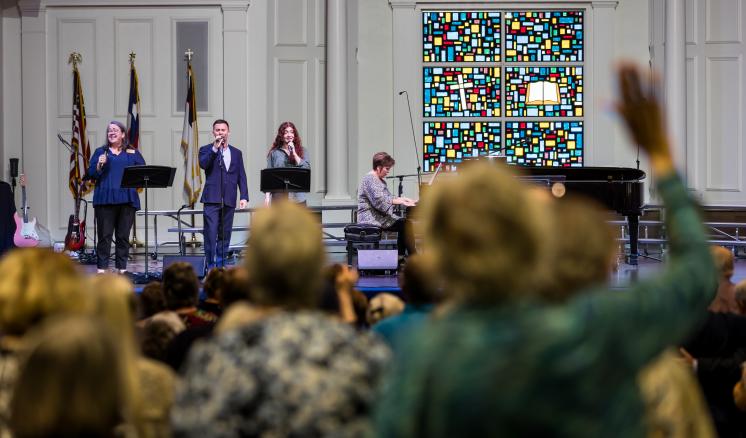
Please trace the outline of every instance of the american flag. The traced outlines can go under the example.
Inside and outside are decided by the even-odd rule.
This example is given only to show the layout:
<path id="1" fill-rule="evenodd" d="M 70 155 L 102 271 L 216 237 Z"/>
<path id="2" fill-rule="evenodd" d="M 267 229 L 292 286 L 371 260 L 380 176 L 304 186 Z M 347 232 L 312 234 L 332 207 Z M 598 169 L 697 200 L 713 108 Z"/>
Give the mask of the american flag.
<path id="1" fill-rule="evenodd" d="M 184 179 L 184 199 L 186 204 L 192 206 L 197 202 L 202 188 L 202 177 L 198 159 L 198 131 L 196 101 L 195 80 L 191 65 L 189 62 L 188 67 L 188 87 L 185 108 L 183 130 L 181 142 L 181 150 L 184 157 L 184 164 L 185 168 Z"/>
<path id="2" fill-rule="evenodd" d="M 86 131 L 86 119 L 82 86 L 79 71 L 76 64 L 73 68 L 73 88 L 72 129 L 72 137 L 71 141 L 72 149 L 70 157 L 69 188 L 75 199 L 83 196 L 90 192 L 93 187 L 83 181 L 83 177 L 89 161 L 91 153 Z"/>

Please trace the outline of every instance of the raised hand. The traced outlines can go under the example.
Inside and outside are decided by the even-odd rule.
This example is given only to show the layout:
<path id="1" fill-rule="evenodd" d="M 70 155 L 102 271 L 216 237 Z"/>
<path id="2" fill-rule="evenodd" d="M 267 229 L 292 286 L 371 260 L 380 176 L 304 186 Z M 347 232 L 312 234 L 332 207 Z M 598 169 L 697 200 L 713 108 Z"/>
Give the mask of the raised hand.
<path id="1" fill-rule="evenodd" d="M 618 69 L 618 78 L 621 92 L 620 99 L 616 106 L 617 110 L 625 122 L 629 133 L 635 143 L 639 145 L 650 157 L 652 162 L 661 161 L 668 162 L 672 161 L 668 135 L 666 130 L 663 109 L 655 94 L 656 80 L 644 80 L 644 76 L 636 66 L 631 64 L 622 64 Z"/>

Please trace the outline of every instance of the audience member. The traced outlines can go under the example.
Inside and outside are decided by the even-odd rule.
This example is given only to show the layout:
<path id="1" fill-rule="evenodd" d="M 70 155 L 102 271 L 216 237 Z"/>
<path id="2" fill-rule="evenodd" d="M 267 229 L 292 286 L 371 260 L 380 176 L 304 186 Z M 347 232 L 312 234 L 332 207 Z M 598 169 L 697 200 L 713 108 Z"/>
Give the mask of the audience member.
<path id="1" fill-rule="evenodd" d="M 161 283 L 154 280 L 146 285 L 138 296 L 138 320 L 144 320 L 162 311 L 166 310 L 166 304 Z"/>
<path id="2" fill-rule="evenodd" d="M 246 253 L 246 267 L 251 276 L 250 301 L 256 312 L 254 322 L 223 333 L 211 342 L 196 345 L 187 360 L 183 386 L 177 393 L 177 401 L 172 418 L 176 437 L 279 436 L 359 435 L 368 431 L 368 418 L 378 384 L 389 355 L 385 346 L 368 334 L 359 334 L 351 326 L 318 311 L 325 254 L 318 220 L 305 208 L 287 201 L 281 202 L 255 213 Z"/>
<path id="3" fill-rule="evenodd" d="M 235 302 L 242 301 L 248 301 L 250 294 L 250 280 L 248 272 L 244 266 L 235 266 L 226 270 L 224 277 L 224 282 L 222 292 L 220 296 L 220 303 L 222 308 L 226 309 Z"/>
<path id="4" fill-rule="evenodd" d="M 89 313 L 92 305 L 81 275 L 69 258 L 46 249 L 28 248 L 9 251 L 0 261 L 0 430 L 0 436 L 5 436 L 9 415 L 9 406 L 18 370 L 18 354 L 23 345 L 23 337 L 27 332 L 50 316 Z"/>
<path id="5" fill-rule="evenodd" d="M 660 195 L 667 210 L 666 221 L 670 236 L 670 262 L 661 276 L 640 282 L 621 295 L 602 288 L 582 292 L 561 304 L 542 304 L 533 273 L 545 262 L 545 240 L 549 219 L 545 205 L 530 202 L 527 190 L 506 169 L 495 164 L 478 163 L 459 172 L 459 177 L 435 185 L 422 201 L 427 246 L 434 258 L 434 267 L 443 273 L 446 293 L 457 305 L 451 312 L 421 331 L 408 345 L 409 354 L 398 357 L 392 377 L 378 406 L 377 435 L 390 437 L 405 436 L 639 436 L 643 434 L 643 408 L 636 382 L 637 373 L 667 345 L 678 343 L 699 320 L 702 308 L 712 299 L 708 287 L 716 278 L 696 208 L 675 170 L 663 122 L 663 112 L 655 98 L 652 84 L 641 83 L 646 75 L 627 65 L 619 69 L 623 95 L 618 108 L 636 143 L 648 154 Z"/>
<path id="6" fill-rule="evenodd" d="M 199 297 L 199 280 L 192 266 L 186 262 L 177 262 L 172 264 L 164 270 L 163 277 L 162 286 L 167 308 L 177 313 L 182 319 L 188 329 L 193 327 L 208 326 L 212 326 L 216 322 L 217 318 L 214 314 L 204 312 L 197 308 Z"/>
<path id="7" fill-rule="evenodd" d="M 79 317 L 53 318 L 43 324 L 37 335 L 29 343 L 29 353 L 19 374 L 11 406 L 10 424 L 15 438 L 104 437 L 120 436 L 122 430 L 128 397 L 122 369 L 123 365 L 117 340 L 107 325 L 93 318 Z"/>
<path id="8" fill-rule="evenodd" d="M 384 319 L 373 325 L 372 330 L 383 338 L 397 355 L 401 352 L 398 347 L 401 338 L 410 334 L 427 321 L 436 300 L 436 287 L 434 283 L 435 276 L 424 255 L 418 254 L 410 256 L 399 278 L 399 282 L 403 297 L 406 303 L 402 313 Z"/>
<path id="9" fill-rule="evenodd" d="M 105 274 L 92 277 L 91 281 L 96 303 L 95 314 L 107 324 L 117 340 L 117 346 L 126 389 L 128 410 L 123 412 L 126 420 L 137 432 L 137 436 L 158 437 L 170 437 L 169 416 L 174 394 L 175 380 L 173 372 L 162 363 L 143 357 L 137 347 L 135 340 L 135 318 L 136 300 L 132 284 L 123 276 Z"/>
<path id="10" fill-rule="evenodd" d="M 393 316 L 401 314 L 404 310 L 405 305 L 402 299 L 395 295 L 390 293 L 383 292 L 377 294 L 369 300 L 367 315 L 367 321 L 369 325 L 375 327 L 376 324 L 385 319 Z"/>
<path id="11" fill-rule="evenodd" d="M 205 300 L 199 302 L 198 309 L 208 314 L 216 315 L 215 316 L 216 321 L 222 313 L 223 309 L 220 304 L 220 298 L 225 283 L 226 269 L 224 268 L 213 268 L 208 273 L 203 282 L 203 291 L 205 295 Z"/>
<path id="12" fill-rule="evenodd" d="M 734 257 L 731 251 L 721 246 L 712 246 L 711 250 L 715 263 L 715 268 L 719 272 L 717 294 L 709 306 L 711 312 L 740 314 L 740 309 L 735 298 L 735 286 L 731 280 L 734 270 Z"/>

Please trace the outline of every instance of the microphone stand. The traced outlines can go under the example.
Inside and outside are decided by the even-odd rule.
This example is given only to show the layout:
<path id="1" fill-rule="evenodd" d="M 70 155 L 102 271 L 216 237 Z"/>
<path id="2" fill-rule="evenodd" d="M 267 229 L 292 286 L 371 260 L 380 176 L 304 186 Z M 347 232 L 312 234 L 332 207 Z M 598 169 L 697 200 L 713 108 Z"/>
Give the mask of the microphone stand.
<path id="1" fill-rule="evenodd" d="M 417 162 L 417 167 L 416 169 L 417 171 L 418 189 L 421 184 L 421 165 L 419 156 L 419 152 L 417 144 L 416 137 L 413 125 L 413 120 L 411 108 L 410 101 L 407 90 L 399 92 L 399 95 L 405 94 L 406 96 L 408 108 L 411 129 L 413 137 L 413 146 L 415 149 L 415 155 Z"/>
<path id="2" fill-rule="evenodd" d="M 220 148 L 218 149 L 218 153 L 220 177 L 220 192 L 221 196 L 220 205 L 220 210 L 218 226 L 218 242 L 221 244 L 219 249 L 221 256 L 220 266 L 222 269 L 225 265 L 225 258 L 224 241 L 225 237 L 224 228 L 224 182 L 223 171 L 225 167 L 223 153 L 223 146 L 225 141 L 223 138 Z M 216 255 L 218 254 L 216 250 Z"/>

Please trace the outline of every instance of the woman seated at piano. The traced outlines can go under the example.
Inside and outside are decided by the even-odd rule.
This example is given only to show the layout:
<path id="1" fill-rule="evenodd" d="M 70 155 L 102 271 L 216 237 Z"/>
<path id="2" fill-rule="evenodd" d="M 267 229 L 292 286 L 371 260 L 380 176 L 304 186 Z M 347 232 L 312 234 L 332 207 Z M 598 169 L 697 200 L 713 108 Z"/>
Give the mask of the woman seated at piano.
<path id="1" fill-rule="evenodd" d="M 395 213 L 395 204 L 407 207 L 412 207 L 416 205 L 416 201 L 405 197 L 394 197 L 390 192 L 384 180 L 396 162 L 387 152 L 379 152 L 373 155 L 372 165 L 373 169 L 362 178 L 358 189 L 357 223 L 380 226 L 382 230 L 398 232 L 397 244 L 399 255 L 415 254 L 415 246 L 411 224 L 406 220 Z"/>

